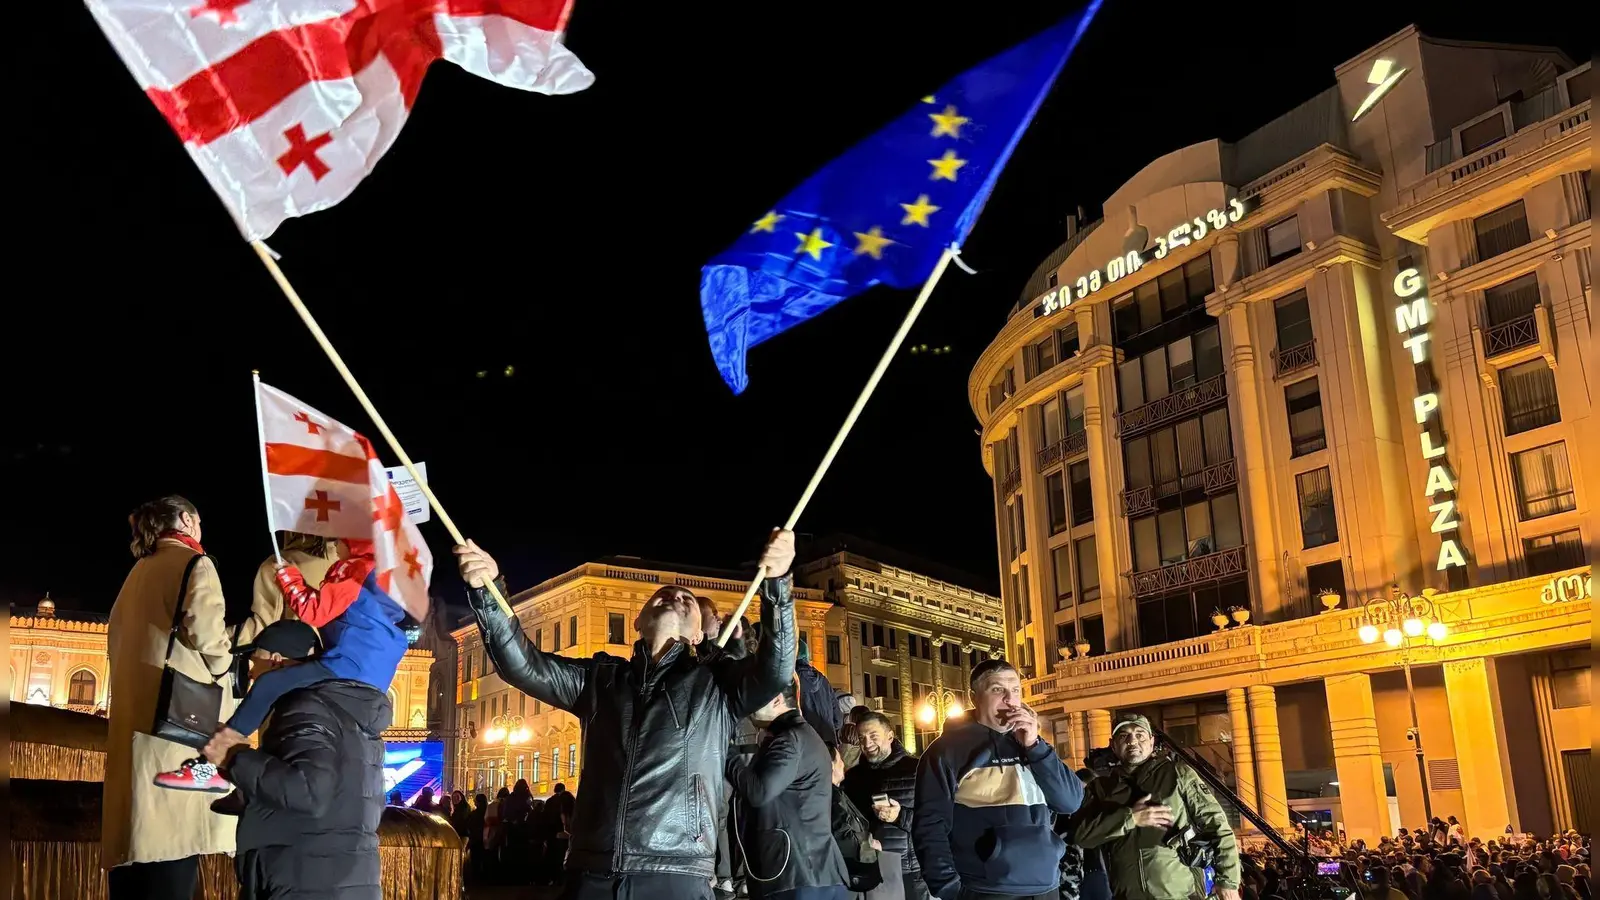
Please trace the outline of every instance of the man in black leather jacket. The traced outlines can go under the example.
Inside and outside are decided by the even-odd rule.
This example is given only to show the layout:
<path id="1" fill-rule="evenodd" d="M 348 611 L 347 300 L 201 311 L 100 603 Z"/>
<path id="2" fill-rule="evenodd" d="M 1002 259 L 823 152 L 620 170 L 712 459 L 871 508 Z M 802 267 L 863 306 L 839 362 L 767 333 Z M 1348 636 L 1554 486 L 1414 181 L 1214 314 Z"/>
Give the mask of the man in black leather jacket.
<path id="1" fill-rule="evenodd" d="M 761 618 L 766 636 L 756 653 L 744 659 L 697 660 L 692 646 L 704 637 L 696 596 L 679 586 L 662 587 L 647 601 L 634 622 L 640 636 L 630 660 L 599 653 L 586 661 L 545 653 L 530 643 L 517 620 L 482 587 L 498 575 L 498 565 L 472 542 L 455 550 L 484 643 L 502 678 L 510 685 L 579 718 L 583 730 L 582 778 L 571 825 L 565 898 L 605 900 L 649 893 L 651 900 L 711 897 L 717 848 L 717 809 L 724 787 L 724 764 L 737 721 L 769 703 L 793 678 L 796 636 L 791 581 L 787 574 L 794 557 L 794 534 L 775 530 L 760 560 L 772 576 L 762 586 Z"/>

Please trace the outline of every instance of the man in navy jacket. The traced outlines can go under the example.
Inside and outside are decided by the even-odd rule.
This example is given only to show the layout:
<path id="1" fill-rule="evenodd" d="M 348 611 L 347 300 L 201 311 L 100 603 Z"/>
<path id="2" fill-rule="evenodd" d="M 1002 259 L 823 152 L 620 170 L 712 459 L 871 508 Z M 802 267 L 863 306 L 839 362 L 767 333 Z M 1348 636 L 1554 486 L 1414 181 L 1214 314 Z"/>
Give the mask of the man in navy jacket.
<path id="1" fill-rule="evenodd" d="M 1083 785 L 1039 735 L 1037 715 L 1023 704 L 1019 672 L 1005 660 L 986 660 L 971 673 L 972 715 L 968 721 L 951 725 L 926 750 L 918 767 L 912 840 L 928 889 L 941 900 L 988 900 L 992 898 L 1054 898 L 1059 886 L 1059 865 L 1065 845 L 1052 828 L 1052 814 L 1069 815 L 1077 810 L 1083 799 Z"/>

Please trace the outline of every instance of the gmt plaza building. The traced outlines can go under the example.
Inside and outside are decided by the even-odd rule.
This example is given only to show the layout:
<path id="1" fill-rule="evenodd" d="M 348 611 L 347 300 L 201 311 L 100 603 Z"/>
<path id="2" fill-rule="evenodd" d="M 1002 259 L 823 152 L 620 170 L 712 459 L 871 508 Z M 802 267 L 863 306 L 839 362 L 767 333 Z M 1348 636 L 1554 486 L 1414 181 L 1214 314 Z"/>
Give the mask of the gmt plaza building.
<path id="1" fill-rule="evenodd" d="M 1108 741 L 1113 714 L 1137 709 L 1203 757 L 1275 826 L 1317 821 L 1370 841 L 1433 816 L 1458 816 L 1472 835 L 1596 827 L 1590 696 L 1590 549 L 1600 537 L 1592 293 L 1590 69 L 1551 49 L 1440 41 L 1408 28 L 1336 69 L 1336 84 L 1239 140 L 1182 146 L 1144 166 L 1103 203 L 1103 220 L 1070 224 L 1067 242 L 1041 264 L 969 379 L 994 488 L 1007 655 L 1024 668 L 1028 695 L 1072 763 Z"/>

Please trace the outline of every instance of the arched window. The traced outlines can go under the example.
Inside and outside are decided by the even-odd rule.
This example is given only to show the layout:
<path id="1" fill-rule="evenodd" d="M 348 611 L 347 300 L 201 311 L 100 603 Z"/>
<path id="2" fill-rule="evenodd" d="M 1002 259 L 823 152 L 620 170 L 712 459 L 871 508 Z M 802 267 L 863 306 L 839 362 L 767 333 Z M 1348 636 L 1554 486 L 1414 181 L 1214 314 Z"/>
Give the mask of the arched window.
<path id="1" fill-rule="evenodd" d="M 80 669 L 71 675 L 69 683 L 69 704 L 91 706 L 95 704 L 97 689 L 97 679 L 93 672 L 87 669 Z"/>

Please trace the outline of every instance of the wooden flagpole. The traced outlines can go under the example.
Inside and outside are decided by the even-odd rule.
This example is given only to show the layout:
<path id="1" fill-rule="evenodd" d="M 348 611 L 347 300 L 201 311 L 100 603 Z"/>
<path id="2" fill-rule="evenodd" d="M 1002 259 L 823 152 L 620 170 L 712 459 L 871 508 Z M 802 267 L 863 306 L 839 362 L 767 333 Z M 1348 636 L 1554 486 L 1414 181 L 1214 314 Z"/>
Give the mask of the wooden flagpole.
<path id="1" fill-rule="evenodd" d="M 959 256 L 959 245 L 953 244 L 944 250 L 909 311 L 881 357 L 784 525 L 782 530 L 793 531 L 807 506 L 890 364 L 898 352 L 949 264 Z M 741 617 L 745 614 L 767 573 L 766 567 L 761 565 L 734 613 L 727 619 L 717 640 L 718 646 L 726 646 Z"/>
<path id="2" fill-rule="evenodd" d="M 423 493 L 428 502 L 457 545 L 465 545 L 467 541 L 419 472 L 367 395 L 329 340 L 278 265 L 270 249 L 260 240 L 251 240 L 251 246 L 370 418 L 411 477 Z M 492 580 L 484 585 L 508 617 L 515 616 L 510 606 Z"/>

